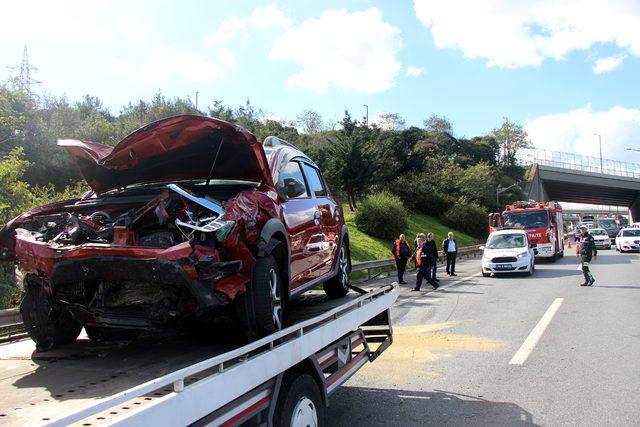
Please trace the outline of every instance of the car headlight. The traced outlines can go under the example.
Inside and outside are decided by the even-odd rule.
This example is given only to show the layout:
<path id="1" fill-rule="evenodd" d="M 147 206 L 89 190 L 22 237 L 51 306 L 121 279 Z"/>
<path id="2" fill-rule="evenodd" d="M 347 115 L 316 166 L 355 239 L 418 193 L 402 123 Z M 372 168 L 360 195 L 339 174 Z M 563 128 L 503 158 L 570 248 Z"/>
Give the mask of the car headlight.
<path id="1" fill-rule="evenodd" d="M 528 255 L 528 251 L 524 251 L 526 252 L 519 253 L 517 256 L 519 258 L 524 258 Z"/>
<path id="2" fill-rule="evenodd" d="M 491 256 L 485 252 L 484 254 L 483 252 L 483 258 L 487 260 L 490 260 L 491 258 Z"/>

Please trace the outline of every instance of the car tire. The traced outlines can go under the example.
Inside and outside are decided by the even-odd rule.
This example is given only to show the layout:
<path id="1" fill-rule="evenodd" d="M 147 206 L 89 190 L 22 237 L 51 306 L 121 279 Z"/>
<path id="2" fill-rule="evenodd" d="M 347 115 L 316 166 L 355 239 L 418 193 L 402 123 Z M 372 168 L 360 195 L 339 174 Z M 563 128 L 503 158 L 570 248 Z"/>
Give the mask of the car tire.
<path id="1" fill-rule="evenodd" d="M 252 273 L 252 277 L 244 294 L 238 297 L 237 304 L 240 319 L 246 327 L 249 333 L 258 337 L 269 335 L 282 329 L 284 316 L 284 304 L 282 280 L 279 267 L 273 255 L 257 257 Z"/>
<path id="2" fill-rule="evenodd" d="M 50 297 L 40 282 L 34 283 L 28 283 L 29 279 L 28 276 L 25 281 L 25 293 L 21 302 L 20 311 L 25 328 L 29 336 L 36 344 L 37 351 L 47 351 L 56 346 L 70 343 L 76 340 L 82 329 L 82 325 L 74 319 L 68 311 L 53 309 Z"/>
<path id="3" fill-rule="evenodd" d="M 323 283 L 323 287 L 326 294 L 331 298 L 338 298 L 346 295 L 349 291 L 349 286 L 351 267 L 350 255 L 348 241 L 345 240 L 341 246 L 338 256 L 337 272 L 335 276 Z"/>
<path id="4" fill-rule="evenodd" d="M 274 425 L 281 427 L 285 427 L 301 425 L 314 426 L 324 426 L 325 409 L 318 385 L 311 375 L 304 373 L 300 373 L 295 372 L 285 375 L 281 388 L 281 393 L 278 400 L 274 416 Z"/>
<path id="5" fill-rule="evenodd" d="M 482 274 L 483 277 L 490 277 L 491 273 L 487 273 L 483 271 Z"/>
<path id="6" fill-rule="evenodd" d="M 533 275 L 535 271 L 535 264 L 533 262 L 530 264 L 530 268 L 528 272 L 527 273 L 528 276 L 533 276 Z"/>

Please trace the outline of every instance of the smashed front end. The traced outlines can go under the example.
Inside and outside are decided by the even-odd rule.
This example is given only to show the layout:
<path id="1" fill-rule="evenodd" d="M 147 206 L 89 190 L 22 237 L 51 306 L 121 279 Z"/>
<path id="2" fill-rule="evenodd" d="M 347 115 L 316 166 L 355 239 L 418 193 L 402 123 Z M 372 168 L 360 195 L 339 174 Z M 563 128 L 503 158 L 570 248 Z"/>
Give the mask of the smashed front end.
<path id="1" fill-rule="evenodd" d="M 140 206 L 132 207 L 132 201 L 146 196 L 107 197 L 102 200 L 76 203 L 63 212 L 37 216 L 24 221 L 16 228 L 15 255 L 18 267 L 25 275 L 25 287 L 37 288 L 40 294 L 43 290 L 47 300 L 45 308 L 29 306 L 29 312 L 47 312 L 34 322 L 44 323 L 56 313 L 65 312 L 84 327 L 147 330 L 181 324 L 190 320 L 209 319 L 218 307 L 225 306 L 245 290 L 255 261 L 251 249 L 258 239 L 260 226 L 275 214 L 273 202 L 265 193 L 252 189 L 243 189 L 223 203 L 211 197 L 200 197 L 180 185 L 171 184 Z M 27 319 L 32 313 L 22 313 Z"/>

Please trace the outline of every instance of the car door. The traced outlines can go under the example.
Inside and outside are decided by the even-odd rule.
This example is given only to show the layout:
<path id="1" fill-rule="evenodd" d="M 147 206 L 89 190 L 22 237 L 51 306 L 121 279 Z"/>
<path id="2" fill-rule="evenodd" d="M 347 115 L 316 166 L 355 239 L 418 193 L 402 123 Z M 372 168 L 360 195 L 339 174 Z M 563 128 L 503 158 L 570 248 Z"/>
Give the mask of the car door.
<path id="1" fill-rule="evenodd" d="M 338 221 L 336 220 L 337 208 L 337 204 L 330 198 L 323 179 L 318 169 L 314 166 L 305 162 L 302 166 L 312 197 L 314 197 L 316 204 L 317 212 L 319 212 L 319 223 L 322 243 L 318 252 L 318 263 L 317 268 L 314 273 L 315 278 L 324 275 L 330 271 L 338 250 L 339 238 Z"/>
<path id="2" fill-rule="evenodd" d="M 292 291 L 313 279 L 318 262 L 318 240 L 321 235 L 319 215 L 315 199 L 311 196 L 302 171 L 301 163 L 295 159 L 289 161 L 280 171 L 277 184 L 278 193 L 284 199 L 283 206 L 283 219 L 289 233 L 290 243 L 290 286 Z"/>

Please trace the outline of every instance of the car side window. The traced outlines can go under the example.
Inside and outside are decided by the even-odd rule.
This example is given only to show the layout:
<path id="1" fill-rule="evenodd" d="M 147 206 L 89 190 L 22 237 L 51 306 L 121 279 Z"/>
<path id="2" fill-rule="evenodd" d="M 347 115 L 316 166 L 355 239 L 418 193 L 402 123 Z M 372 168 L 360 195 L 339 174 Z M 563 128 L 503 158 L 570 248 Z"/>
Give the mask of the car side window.
<path id="1" fill-rule="evenodd" d="M 278 180 L 278 191 L 282 197 L 287 199 L 306 198 L 310 197 L 306 186 L 303 174 L 300 167 L 300 163 L 296 161 L 290 161 L 281 171 Z"/>
<path id="2" fill-rule="evenodd" d="M 310 191 L 317 197 L 324 197 L 327 195 L 323 183 L 322 179 L 317 169 L 307 164 L 303 164 L 303 169 L 309 185 Z"/>

